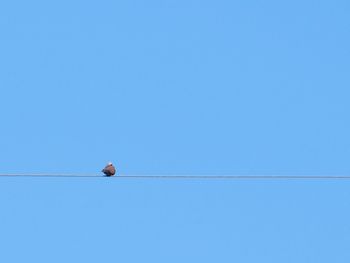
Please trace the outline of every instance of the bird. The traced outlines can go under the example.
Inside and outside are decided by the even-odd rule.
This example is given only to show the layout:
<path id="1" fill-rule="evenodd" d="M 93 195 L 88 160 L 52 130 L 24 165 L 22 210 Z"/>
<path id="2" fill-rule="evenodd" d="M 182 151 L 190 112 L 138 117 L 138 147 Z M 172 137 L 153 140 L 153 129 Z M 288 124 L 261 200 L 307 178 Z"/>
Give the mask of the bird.
<path id="1" fill-rule="evenodd" d="M 108 177 L 113 176 L 116 174 L 116 169 L 113 164 L 112 162 L 108 162 L 104 169 L 102 171 L 105 175 L 106 176 Z"/>

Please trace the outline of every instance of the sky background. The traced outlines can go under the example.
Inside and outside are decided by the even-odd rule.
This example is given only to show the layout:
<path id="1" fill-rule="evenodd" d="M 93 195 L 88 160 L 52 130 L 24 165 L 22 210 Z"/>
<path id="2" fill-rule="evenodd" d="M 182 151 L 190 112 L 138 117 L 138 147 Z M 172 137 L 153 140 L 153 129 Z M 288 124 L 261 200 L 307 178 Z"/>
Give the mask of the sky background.
<path id="1" fill-rule="evenodd" d="M 15 1 L 0 1 L 0 173 L 99 173 L 107 161 L 113 161 L 122 175 L 172 174 L 263 175 L 350 175 L 349 103 L 350 89 L 350 2 L 345 0 L 325 1 L 298 0 L 292 1 L 165 0 L 101 1 Z M 299 181 L 247 181 L 171 181 L 89 178 L 0 178 L 0 262 L 7 262 L 259 262 L 349 262 L 350 220 L 350 181 L 313 180 Z"/>

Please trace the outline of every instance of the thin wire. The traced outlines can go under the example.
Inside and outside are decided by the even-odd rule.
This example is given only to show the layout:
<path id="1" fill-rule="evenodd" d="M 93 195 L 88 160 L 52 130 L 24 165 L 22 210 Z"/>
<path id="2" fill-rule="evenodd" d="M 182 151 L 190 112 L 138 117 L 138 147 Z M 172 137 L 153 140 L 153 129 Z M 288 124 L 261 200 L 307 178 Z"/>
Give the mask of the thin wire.
<path id="1" fill-rule="evenodd" d="M 350 175 L 288 175 L 119 175 L 110 177 L 107 178 L 122 179 L 175 179 L 206 180 L 220 180 L 224 179 L 237 180 L 243 180 L 248 179 L 252 180 L 273 179 L 309 179 L 329 179 L 333 180 L 344 179 L 350 179 Z M 0 174 L 0 177 L 54 177 L 58 178 L 73 177 L 96 178 L 103 178 L 106 176 L 95 174 L 51 174 L 47 173 L 39 174 L 12 174 Z"/>

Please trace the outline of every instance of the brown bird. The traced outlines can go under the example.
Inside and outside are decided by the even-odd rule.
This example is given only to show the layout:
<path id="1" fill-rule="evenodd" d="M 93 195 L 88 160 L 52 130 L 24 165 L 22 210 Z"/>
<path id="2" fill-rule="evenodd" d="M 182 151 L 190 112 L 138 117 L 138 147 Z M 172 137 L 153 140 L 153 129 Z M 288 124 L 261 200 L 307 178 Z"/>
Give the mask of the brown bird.
<path id="1" fill-rule="evenodd" d="M 116 172 L 116 170 L 112 163 L 110 161 L 102 171 L 106 176 L 111 177 L 109 176 L 114 176 Z"/>

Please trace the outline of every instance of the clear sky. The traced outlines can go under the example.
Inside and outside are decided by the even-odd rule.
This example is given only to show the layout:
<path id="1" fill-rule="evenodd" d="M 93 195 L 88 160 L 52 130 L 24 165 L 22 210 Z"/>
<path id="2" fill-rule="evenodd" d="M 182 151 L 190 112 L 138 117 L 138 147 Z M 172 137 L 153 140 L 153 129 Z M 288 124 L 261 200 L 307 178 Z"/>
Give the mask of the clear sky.
<path id="1" fill-rule="evenodd" d="M 349 113 L 350 81 L 350 2 L 345 0 L 245 1 L 167 0 L 95 1 L 83 0 L 37 1 L 0 1 L 0 173 L 98 173 L 107 161 L 114 161 L 120 174 L 129 175 L 135 174 L 302 175 L 350 175 L 350 133 Z M 350 262 L 350 181 L 204 181 L 110 180 L 102 178 L 0 178 L 0 262 L 190 262 L 299 262 Z"/>

